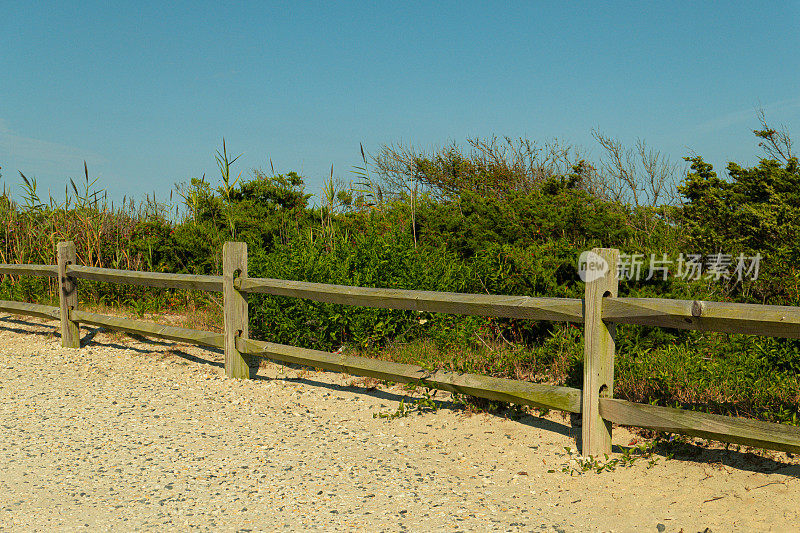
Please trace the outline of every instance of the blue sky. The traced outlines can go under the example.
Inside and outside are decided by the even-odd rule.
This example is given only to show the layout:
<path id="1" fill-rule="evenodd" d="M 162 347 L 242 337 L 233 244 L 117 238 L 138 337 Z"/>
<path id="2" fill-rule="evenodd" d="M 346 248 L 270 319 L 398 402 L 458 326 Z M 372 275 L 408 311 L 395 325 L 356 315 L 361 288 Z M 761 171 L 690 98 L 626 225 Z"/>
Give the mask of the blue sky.
<path id="1" fill-rule="evenodd" d="M 557 137 L 600 156 L 590 131 L 597 129 L 631 144 L 639 137 L 677 161 L 692 150 L 719 167 L 729 160 L 753 164 L 760 153 L 751 132 L 757 125 L 755 107 L 762 106 L 771 122 L 782 123 L 800 140 L 800 3 L 672 3 L 448 2 L 404 3 L 130 2 L 83 2 L 61 3 L 5 2 L 0 27 L 0 158 L 4 182 L 18 190 L 18 170 L 38 179 L 40 189 L 61 197 L 69 177 L 82 177 L 84 158 L 92 175 L 116 197 L 167 194 L 173 183 L 204 174 L 217 180 L 213 155 L 224 135 L 230 151 L 243 154 L 236 167 L 247 175 L 252 167 L 269 167 L 269 157 L 279 172 L 295 170 L 306 176 L 310 192 L 318 192 L 333 163 L 336 175 L 348 181 L 360 159 L 359 142 L 370 152 L 387 143 L 403 142 L 426 148 L 475 136 L 506 135 L 545 140 Z"/>

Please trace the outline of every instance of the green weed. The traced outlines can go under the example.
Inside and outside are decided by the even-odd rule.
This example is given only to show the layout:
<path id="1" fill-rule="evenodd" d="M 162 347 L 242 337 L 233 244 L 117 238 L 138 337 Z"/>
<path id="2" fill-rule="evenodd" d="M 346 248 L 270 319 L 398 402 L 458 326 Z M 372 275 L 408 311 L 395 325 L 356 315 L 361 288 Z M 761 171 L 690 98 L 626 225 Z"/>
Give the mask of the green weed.
<path id="1" fill-rule="evenodd" d="M 373 418 L 382 418 L 392 420 L 409 416 L 413 414 L 421 415 L 427 413 L 434 413 L 438 411 L 438 406 L 434 398 L 437 391 L 424 386 L 421 397 L 413 399 L 409 404 L 406 404 L 405 399 L 401 399 L 396 410 L 392 412 L 385 412 L 373 413 Z M 416 391 L 419 385 L 417 384 L 410 384 L 405 387 L 412 391 Z"/>
<path id="2" fill-rule="evenodd" d="M 619 468 L 629 468 L 639 461 L 646 461 L 648 469 L 653 467 L 659 459 L 653 456 L 655 443 L 646 443 L 627 448 L 617 457 L 611 458 L 606 454 L 602 460 L 592 456 L 586 457 L 579 455 L 569 447 L 564 447 L 565 453 L 561 455 L 567 459 L 561 468 L 561 472 L 573 476 L 591 472 L 597 474 L 613 471 Z"/>

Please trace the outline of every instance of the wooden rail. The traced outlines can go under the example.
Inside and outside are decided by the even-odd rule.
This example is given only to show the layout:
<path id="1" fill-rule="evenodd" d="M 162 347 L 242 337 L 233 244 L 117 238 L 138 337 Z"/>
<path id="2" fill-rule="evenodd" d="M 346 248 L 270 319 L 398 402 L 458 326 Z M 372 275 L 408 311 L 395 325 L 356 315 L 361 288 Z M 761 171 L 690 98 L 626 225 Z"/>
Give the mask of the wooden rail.
<path id="1" fill-rule="evenodd" d="M 414 365 L 384 361 L 363 357 L 332 353 L 237 337 L 236 342 L 239 351 L 246 354 L 301 365 L 404 383 L 416 383 L 433 388 L 494 400 L 577 413 L 581 411 L 581 390 L 572 388 L 546 385 L 474 374 L 455 373 L 443 370 L 429 371 Z"/>
<path id="2" fill-rule="evenodd" d="M 800 308 L 796 307 L 735 303 L 645 298 L 617 298 L 607 300 L 603 307 L 603 319 L 610 322 L 657 326 L 671 328 L 771 336 L 775 337 L 800 338 Z"/>
<path id="3" fill-rule="evenodd" d="M 27 264 L 20 265 L 8 264 L 0 264 L 0 274 L 24 275 L 33 276 L 58 278 L 58 270 L 56 265 L 49 265 Z"/>
<path id="4" fill-rule="evenodd" d="M 103 268 L 69 265 L 66 270 L 67 274 L 74 278 L 122 284 L 163 288 L 184 289 L 211 292 L 222 292 L 222 276 L 182 274 L 163 273 L 123 270 L 118 270 Z"/>
<path id="5" fill-rule="evenodd" d="M 49 320 L 60 320 L 61 317 L 60 308 L 58 307 L 22 302 L 10 301 L 0 301 L 0 311 L 12 314 L 27 316 L 31 316 Z"/>
<path id="6" fill-rule="evenodd" d="M 21 302 L 0 301 L 0 311 L 61 321 L 62 346 L 79 347 L 78 327 L 80 323 L 225 350 L 226 375 L 247 379 L 254 374 L 258 357 L 397 382 L 413 383 L 478 397 L 582 414 L 583 455 L 610 453 L 612 423 L 636 426 L 800 454 L 800 428 L 791 426 L 635 403 L 613 398 L 614 325 L 619 323 L 793 338 L 800 338 L 800 307 L 646 298 L 617 298 L 615 273 L 586 283 L 585 299 L 570 299 L 452 293 L 398 289 L 356 287 L 274 279 L 247 277 L 247 247 L 242 243 L 227 243 L 223 249 L 223 276 L 213 276 L 143 272 L 79 266 L 74 264 L 74 246 L 68 242 L 58 244 L 58 265 L 0 265 L 0 274 L 44 276 L 59 278 L 60 308 Z M 427 370 L 416 366 L 302 348 L 249 339 L 247 295 L 253 293 L 302 298 L 336 304 L 455 314 L 585 323 L 584 383 L 582 390 L 479 375 Z M 146 321 L 107 316 L 78 310 L 76 279 L 165 288 L 223 292 L 225 327 L 222 334 L 151 323 Z M 619 252 L 608 249 L 592 250 L 613 266 Z"/>
<path id="7" fill-rule="evenodd" d="M 259 293 L 308 299 L 320 302 L 370 307 L 455 314 L 583 323 L 582 304 L 581 299 L 549 298 L 421 291 L 398 289 L 357 287 L 263 278 L 246 278 L 237 278 L 234 286 L 243 293 Z"/>
<path id="8" fill-rule="evenodd" d="M 70 316 L 73 321 L 125 332 L 199 345 L 220 349 L 224 349 L 223 335 L 205 331 L 177 327 L 158 324 L 146 321 L 126 318 L 116 317 L 82 311 L 71 311 Z"/>
<path id="9" fill-rule="evenodd" d="M 678 433 L 716 440 L 795 453 L 800 453 L 800 428 L 791 426 L 760 421 L 651 405 L 634 403 L 619 399 L 600 398 L 600 413 L 604 419 L 623 425 L 645 427 L 665 432 Z"/>

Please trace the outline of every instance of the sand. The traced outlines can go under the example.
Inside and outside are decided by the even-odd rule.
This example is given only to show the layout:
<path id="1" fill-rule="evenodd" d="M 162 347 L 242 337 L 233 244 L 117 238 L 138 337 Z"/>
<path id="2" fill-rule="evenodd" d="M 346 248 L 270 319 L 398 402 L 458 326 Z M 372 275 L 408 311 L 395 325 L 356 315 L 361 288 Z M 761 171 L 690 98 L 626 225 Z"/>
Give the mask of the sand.
<path id="1" fill-rule="evenodd" d="M 60 348 L 55 324 L 0 315 L 0 531 L 101 530 L 233 530 L 500 531 L 800 531 L 800 461 L 796 456 L 691 440 L 670 460 L 662 452 L 608 472 L 575 472 L 576 428 L 560 413 L 518 415 L 518 411 L 496 414 L 469 414 L 445 394 L 437 393 L 440 409 L 396 418 L 383 418 L 418 397 L 401 386 L 382 386 L 342 374 L 290 368 L 264 362 L 255 381 L 226 379 L 218 351 L 89 329 L 85 347 L 78 350 Z M 615 449 L 622 450 L 647 441 L 627 428 L 614 428 Z"/>

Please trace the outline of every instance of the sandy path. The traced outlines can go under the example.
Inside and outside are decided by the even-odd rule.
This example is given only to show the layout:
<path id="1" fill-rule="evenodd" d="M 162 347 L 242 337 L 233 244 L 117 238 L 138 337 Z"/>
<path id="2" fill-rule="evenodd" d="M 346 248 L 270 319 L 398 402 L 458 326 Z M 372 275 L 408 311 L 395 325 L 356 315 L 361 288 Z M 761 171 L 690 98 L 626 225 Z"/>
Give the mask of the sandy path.
<path id="1" fill-rule="evenodd" d="M 656 531 L 659 523 L 667 531 L 796 530 L 800 529 L 800 469 L 797 458 L 775 453 L 768 458 L 696 447 L 697 457 L 668 460 L 661 457 L 651 469 L 643 459 L 616 472 L 570 476 L 561 472 L 565 446 L 575 447 L 570 425 L 559 415 L 514 421 L 491 415 L 466 416 L 454 409 L 390 420 L 373 417 L 373 413 L 394 411 L 404 389 L 370 390 L 347 386 L 354 378 L 334 373 L 300 372 L 270 364 L 262 366 L 260 380 L 246 382 L 224 378 L 218 353 L 178 344 L 134 340 L 129 337 L 99 332 L 83 350 L 61 350 L 53 326 L 0 316 L 0 531 L 61 530 L 297 530 L 302 529 L 390 531 L 473 530 L 526 531 Z M 633 435 L 618 428 L 614 441 L 627 446 Z"/>

